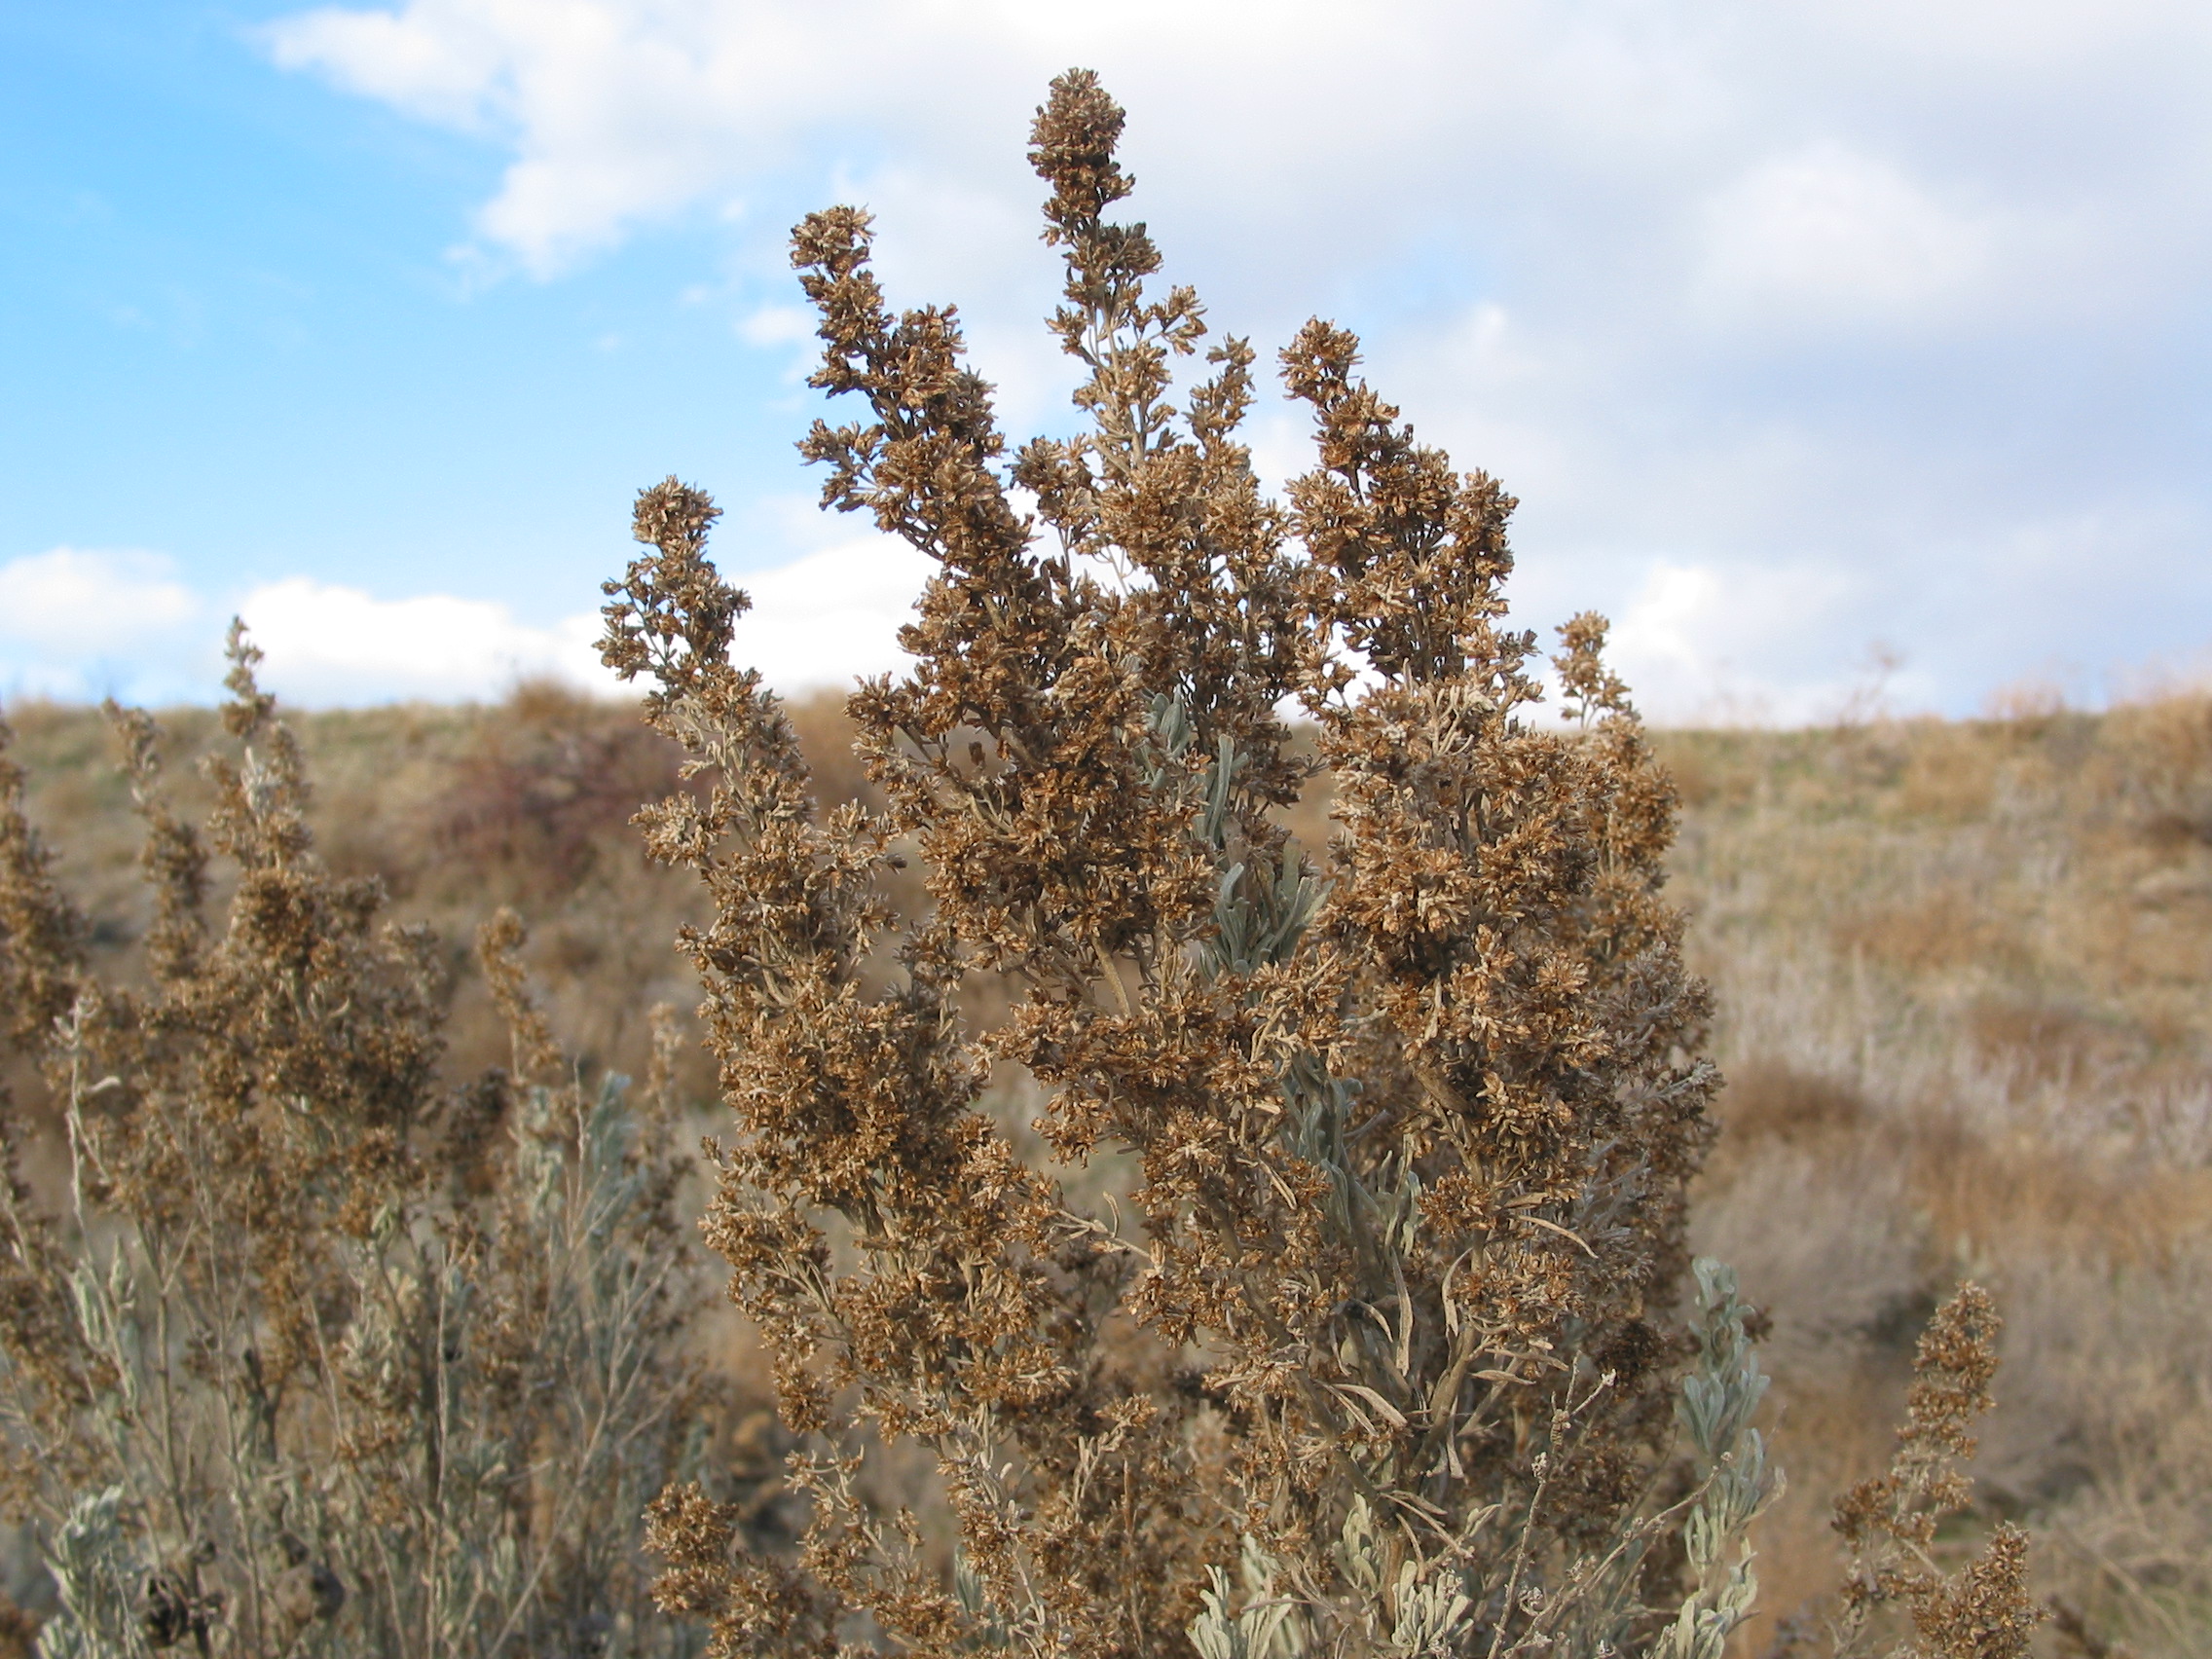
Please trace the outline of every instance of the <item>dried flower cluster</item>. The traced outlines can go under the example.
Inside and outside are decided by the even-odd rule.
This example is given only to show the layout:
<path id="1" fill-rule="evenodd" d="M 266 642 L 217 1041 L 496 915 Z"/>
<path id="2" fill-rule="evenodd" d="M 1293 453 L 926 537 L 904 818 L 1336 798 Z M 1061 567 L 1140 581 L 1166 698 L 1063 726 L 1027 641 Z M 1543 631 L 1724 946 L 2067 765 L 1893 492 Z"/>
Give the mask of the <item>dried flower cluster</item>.
<path id="1" fill-rule="evenodd" d="M 627 1108 L 619 1079 L 588 1090 L 562 1059 L 522 989 L 513 918 L 487 927 L 481 952 L 515 1032 L 516 1065 L 455 1090 L 435 1081 L 445 996 L 435 940 L 380 923 L 376 883 L 334 878 L 312 851 L 300 755 L 251 673 L 256 654 L 234 630 L 227 721 L 239 758 L 217 762 L 207 843 L 163 802 L 152 721 L 111 710 L 129 755 L 154 907 L 141 987 L 98 983 L 85 966 L 83 923 L 55 887 L 52 858 L 23 817 L 20 770 L 0 756 L 0 970 L 12 1051 L 36 1062 L 46 1098 L 0 1105 L 8 1161 L 0 1255 L 0 1419 L 9 1507 L 37 1523 L 59 1604 L 38 1636 L 42 1655 L 124 1656 L 169 1648 L 261 1659 L 299 1653 L 426 1655 L 682 1652 L 687 1640 L 651 1613 L 640 1549 L 645 1502 L 679 1472 L 699 1401 L 682 1351 L 683 1259 L 665 1101 Z M 42 1124 L 64 1139 L 66 1176 L 39 1185 L 24 1164 Z M 221 924 L 209 925 L 210 851 L 233 870 Z"/>
<path id="2" fill-rule="evenodd" d="M 715 918 L 685 938 L 735 1127 L 706 1229 L 769 1346 L 812 1520 L 794 1558 L 755 1555 L 704 1494 L 676 1491 L 654 1512 L 666 1605 L 710 1620 L 717 1654 L 1014 1649 L 1036 1656 L 1376 1654 L 1715 1653 L 1749 1597 L 1735 1544 L 1771 1483 L 1744 1422 L 1759 1389 L 1731 1290 L 1709 1279 L 1703 1339 L 1684 1328 L 1683 1188 L 1707 1142 L 1706 994 L 1679 960 L 1679 919 L 1660 896 L 1675 803 L 1589 615 L 1566 628 L 1556 664 L 1572 728 L 1540 727 L 1534 636 L 1505 626 L 1509 496 L 1487 475 L 1458 473 L 1358 377 L 1356 340 L 1315 321 L 1281 354 L 1285 387 L 1311 411 L 1319 460 L 1279 503 L 1263 496 L 1237 431 L 1256 395 L 1251 346 L 1222 339 L 1178 408 L 1174 368 L 1207 338 L 1195 294 L 1147 290 L 1161 258 L 1143 227 L 1106 218 L 1132 186 L 1114 157 L 1123 116 L 1090 75 L 1056 80 L 1031 148 L 1068 283 L 1051 329 L 1084 370 L 1085 433 L 1007 450 L 949 308 L 892 312 L 870 268 L 867 215 L 840 207 L 807 217 L 793 253 L 826 346 L 813 385 L 861 408 L 801 446 L 830 471 L 823 498 L 925 550 L 939 566 L 903 639 L 913 671 L 863 686 L 849 708 L 884 808 L 818 811 L 789 720 L 730 649 L 746 603 L 705 557 L 714 504 L 673 478 L 641 496 L 635 533 L 647 549 L 608 590 L 607 662 L 653 683 L 646 711 L 712 789 L 676 794 L 644 817 L 653 855 L 698 871 Z M 860 1482 L 871 1448 L 902 1439 L 933 1450 L 958 1535 L 947 1573 L 921 1520 L 866 1502 Z M 1326 786 L 1340 829 L 1324 855 L 1287 836 L 1288 809 Z M 1070 1171 L 1115 1154 L 1138 1171 L 1119 1200 L 1078 1202 Z M 1687 1473 L 1668 1461 L 1686 1366 L 1708 1391 Z M 991 1104 L 1031 1095 L 1048 1161 L 1023 1161 Z M 919 862 L 927 901 L 895 914 L 893 871 Z M 1315 722 L 1317 756 L 1293 742 L 1290 708 Z"/>
<path id="3" fill-rule="evenodd" d="M 1834 1524 L 1852 1557 L 1831 1637 L 1838 1657 L 1862 1651 L 1877 1609 L 1893 1602 L 1905 1607 L 1921 1645 L 1899 1648 L 1901 1659 L 2027 1659 L 2031 1633 L 2043 1615 L 2026 1585 L 2027 1534 L 2009 1522 L 2000 1523 L 1983 1552 L 1954 1574 L 1942 1574 L 1930 1558 L 1940 1521 L 1966 1507 L 1972 1484 L 1957 1467 L 1976 1450 L 1970 1426 L 1994 1404 L 1987 1387 L 1998 1366 L 1994 1343 L 2001 1323 L 1987 1292 L 1968 1281 L 1938 1309 L 1916 1348 L 1914 1379 L 1891 1469 L 1857 1486 L 1838 1503 Z"/>

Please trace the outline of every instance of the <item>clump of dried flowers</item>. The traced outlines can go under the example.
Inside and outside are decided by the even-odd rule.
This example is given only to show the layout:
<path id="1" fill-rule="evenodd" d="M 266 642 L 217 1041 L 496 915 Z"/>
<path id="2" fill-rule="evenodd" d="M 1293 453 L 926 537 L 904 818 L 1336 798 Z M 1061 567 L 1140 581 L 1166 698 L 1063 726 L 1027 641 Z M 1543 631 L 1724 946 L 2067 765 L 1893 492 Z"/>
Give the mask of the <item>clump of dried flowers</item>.
<path id="1" fill-rule="evenodd" d="M 1751 1600 L 1742 1532 L 1774 1485 L 1750 1417 L 1762 1386 L 1728 1275 L 1707 1268 L 1690 1328 L 1682 1194 L 1708 1141 L 1707 1001 L 1661 891 L 1676 806 L 1591 615 L 1567 625 L 1554 660 L 1570 728 L 1545 728 L 1534 636 L 1506 625 L 1507 493 L 1422 444 L 1357 373 L 1357 341 L 1316 320 L 1281 355 L 1286 388 L 1311 411 L 1318 462 L 1278 502 L 1263 495 L 1238 430 L 1256 396 L 1251 346 L 1223 338 L 1178 404 L 1174 369 L 1208 338 L 1194 292 L 1147 288 L 1161 258 L 1143 226 L 1106 217 L 1132 186 L 1114 156 L 1124 117 L 1089 73 L 1056 80 L 1031 146 L 1068 282 L 1051 330 L 1082 367 L 1086 432 L 1007 451 L 950 309 L 891 310 L 870 267 L 868 216 L 835 207 L 799 225 L 793 253 L 826 346 L 812 385 L 860 407 L 801 445 L 830 473 L 823 498 L 927 552 L 938 567 L 902 640 L 913 670 L 863 685 L 849 707 L 883 809 L 818 810 L 790 721 L 731 648 L 746 603 L 706 558 L 713 502 L 671 478 L 638 500 L 639 558 L 612 583 L 604 650 L 704 782 L 643 816 L 652 854 L 699 873 L 714 920 L 684 935 L 734 1126 L 706 1230 L 770 1349 L 811 1521 L 793 1555 L 748 1551 L 723 1507 L 676 1490 L 654 1511 L 664 1604 L 708 1621 L 716 1654 L 1016 1651 L 1040 1656 L 1519 1653 L 1716 1652 Z M 866 1465 L 900 1440 L 932 1450 L 958 1543 L 947 1568 L 925 1517 L 869 1500 Z M 1325 786 L 1338 829 L 1325 850 L 1296 843 L 1285 816 Z M 1034 1098 L 1033 1159 L 991 1107 Z M 1075 1171 L 1119 1159 L 1135 1174 L 1084 1199 Z M 927 900 L 895 911 L 893 871 L 917 861 Z"/>

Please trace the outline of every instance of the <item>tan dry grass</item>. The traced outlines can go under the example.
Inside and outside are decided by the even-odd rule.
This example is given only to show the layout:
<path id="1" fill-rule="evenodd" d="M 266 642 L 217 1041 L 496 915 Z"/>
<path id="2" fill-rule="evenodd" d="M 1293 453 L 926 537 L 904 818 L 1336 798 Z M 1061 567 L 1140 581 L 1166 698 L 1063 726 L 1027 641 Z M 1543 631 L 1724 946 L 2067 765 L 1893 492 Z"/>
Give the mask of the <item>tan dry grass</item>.
<path id="1" fill-rule="evenodd" d="M 1719 991 L 1727 1131 L 1700 1198 L 1700 1244 L 1730 1257 L 1774 1316 L 1780 1448 L 1793 1490 L 1767 1521 L 1762 1565 L 1770 1615 L 1785 1614 L 1834 1582 L 1829 1498 L 1885 1458 L 1911 1329 L 1962 1264 L 1990 1273 L 2010 1320 L 1983 1462 L 1987 1512 L 2019 1511 L 2036 1527 L 2042 1582 L 2142 1655 L 2212 1651 L 2212 1413 L 2204 1311 L 2212 1300 L 2212 702 L 2196 696 L 2091 717 L 2046 710 L 2009 721 L 1916 722 L 1832 732 L 1659 734 L 1686 802 L 1677 891 L 1693 908 L 1692 949 Z M 600 769 L 633 783 L 665 762 L 628 711 L 527 690 L 498 708 L 383 710 L 296 720 L 318 790 L 312 816 L 335 865 L 387 878 L 398 912 L 459 940 L 500 899 L 530 918 L 557 1023 L 621 1066 L 642 1068 L 637 1020 L 657 997 L 689 995 L 665 939 L 695 902 L 680 881 L 645 866 Z M 134 826 L 95 713 L 35 704 L 14 711 L 36 815 L 65 851 L 64 878 L 92 914 L 95 951 L 121 962 L 139 939 Z M 866 798 L 838 698 L 816 698 L 793 711 L 827 798 Z M 455 1063 L 496 1057 L 505 1036 L 463 964 Z M 190 759 L 214 737 L 211 714 L 175 716 L 170 776 L 187 811 L 199 806 Z M 1303 842 L 1326 840 L 1325 799 L 1297 813 Z"/>
<path id="2" fill-rule="evenodd" d="M 1662 741 L 1690 806 L 1675 868 L 1693 920 L 1693 949 L 1719 991 L 1724 1137 L 1698 1198 L 1699 1244 L 1728 1253 L 1774 1315 L 1780 1452 L 1794 1491 L 1766 1520 L 1767 1610 L 1741 1650 L 1759 1653 L 1834 1559 L 1825 1495 L 1882 1461 L 1909 1329 L 1950 1279 L 1969 1270 L 1991 1280 L 2009 1318 L 1997 1412 L 1983 1431 L 1981 1522 L 2017 1513 L 2036 1530 L 2039 1583 L 2079 1611 L 2085 1636 L 2146 1655 L 2212 1651 L 2212 1360 L 2204 1336 L 2212 1192 L 2212 700 L 2192 695 L 2092 717 L 2043 708 L 2012 721 L 1898 723 L 1829 732 L 1674 734 Z M 2050 1629 L 2046 1649 L 2083 1652 Z"/>

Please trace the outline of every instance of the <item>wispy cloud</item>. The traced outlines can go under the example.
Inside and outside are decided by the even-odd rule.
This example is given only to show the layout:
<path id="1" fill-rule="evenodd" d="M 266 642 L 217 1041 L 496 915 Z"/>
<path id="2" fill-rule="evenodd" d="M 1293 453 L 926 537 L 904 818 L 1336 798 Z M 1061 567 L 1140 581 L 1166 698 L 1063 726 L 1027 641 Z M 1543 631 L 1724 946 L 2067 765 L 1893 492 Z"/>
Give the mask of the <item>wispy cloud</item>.
<path id="1" fill-rule="evenodd" d="M 176 577 L 173 560 L 152 551 L 60 548 L 19 557 L 0 567 L 0 633 L 17 643 L 55 647 L 76 638 L 92 641 L 107 648 L 121 647 L 171 630 L 197 615 L 199 601 Z"/>
<path id="2" fill-rule="evenodd" d="M 1703 276 L 1714 305 L 1734 323 L 1745 321 L 1747 309 L 1769 322 L 1802 327 L 1831 320 L 1852 324 L 1926 322 L 1987 287 L 1993 249 L 1990 229 L 1971 214 L 1937 203 L 1921 185 L 1893 167 L 1829 141 L 1799 152 L 1763 161 L 1713 198 L 1708 214 Z"/>

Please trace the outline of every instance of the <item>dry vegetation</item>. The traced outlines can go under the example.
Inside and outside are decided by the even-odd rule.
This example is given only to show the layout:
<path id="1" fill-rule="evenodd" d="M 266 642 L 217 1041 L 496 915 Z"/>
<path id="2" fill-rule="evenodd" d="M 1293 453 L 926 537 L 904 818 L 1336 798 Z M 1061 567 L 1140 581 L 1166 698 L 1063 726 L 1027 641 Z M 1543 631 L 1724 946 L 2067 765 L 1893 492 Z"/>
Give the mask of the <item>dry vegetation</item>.
<path id="1" fill-rule="evenodd" d="M 674 782 L 678 756 L 641 728 L 635 712 L 551 685 L 527 685 L 495 710 L 422 706 L 291 716 L 307 776 L 306 812 L 319 855 L 335 876 L 379 878 L 394 911 L 432 930 L 454 991 L 444 1037 L 448 1069 L 461 1076 L 506 1060 L 510 1039 L 471 949 L 476 928 L 499 906 L 513 907 L 532 929 L 531 967 L 554 1029 L 586 1065 L 644 1077 L 650 1059 L 649 1009 L 665 1001 L 687 1011 L 696 994 L 669 941 L 699 907 L 683 885 L 645 863 L 629 821 L 642 801 L 661 795 Z M 142 833 L 107 723 L 98 711 L 32 703 L 11 709 L 17 758 L 28 775 L 30 813 L 62 854 L 68 893 L 88 914 L 90 961 L 107 977 L 138 975 L 152 904 L 137 868 Z M 201 820 L 214 799 L 201 764 L 226 745 L 219 711 L 179 709 L 161 718 L 166 792 L 179 818 Z M 684 1085 L 693 1099 L 710 1093 L 711 1068 L 687 1056 Z M 227 893 L 227 872 L 211 871 L 217 902 Z"/>
<path id="2" fill-rule="evenodd" d="M 441 1078 L 448 986 L 435 936 L 386 920 L 380 881 L 336 873 L 315 852 L 299 748 L 252 679 L 253 650 L 235 636 L 225 743 L 205 760 L 206 812 L 180 817 L 166 790 L 159 730 L 145 716 L 110 710 L 141 832 L 141 912 L 129 972 L 103 973 L 87 945 L 99 930 L 55 879 L 54 857 L 22 810 L 20 770 L 0 754 L 0 978 L 14 1076 L 1 1106 L 0 1426 L 12 1450 L 0 1493 L 46 1567 L 9 1609 L 35 1608 L 45 1659 L 110 1659 L 172 1647 L 236 1656 L 345 1651 L 416 1656 L 593 1651 L 673 1655 L 688 1643 L 652 1610 L 639 1516 L 663 1486 L 699 1468 L 717 1412 L 698 1348 L 702 1285 L 678 1213 L 684 1167 L 672 1090 L 673 1022 L 655 1015 L 657 1062 L 644 1090 L 583 1071 L 558 1050 L 516 959 L 525 929 L 504 909 L 477 930 L 480 970 L 509 1035 L 508 1064 Z"/>
<path id="3" fill-rule="evenodd" d="M 2177 694 L 2095 716 L 2053 711 L 1979 722 L 1895 722 L 1818 732 L 1669 734 L 1659 743 L 1686 796 L 1674 893 L 1692 909 L 1693 958 L 1715 986 L 1724 1134 L 1695 1201 L 1697 1243 L 1738 1264 L 1751 1298 L 1773 1310 L 1779 1455 L 1793 1483 L 1765 1529 L 1766 1609 L 1784 1616 L 1832 1571 L 1827 1497 L 1881 1455 L 1916 1330 L 1936 1294 L 1963 1271 L 1988 1281 L 2006 1311 L 2005 1365 L 1979 1460 L 1981 1514 L 2032 1523 L 2038 1581 L 2090 1638 L 2176 1658 L 2212 1647 L 2212 698 Z"/>
<path id="4" fill-rule="evenodd" d="M 2040 1650 L 2181 1659 L 2212 1648 L 2212 1349 L 2203 1315 L 2212 1288 L 2212 699 L 2184 694 L 2098 715 L 2057 713 L 1979 722 L 1915 721 L 1813 731 L 1653 734 L 1685 797 L 1671 890 L 1691 910 L 1691 959 L 1715 985 L 1723 1130 L 1692 1208 L 1696 1244 L 1730 1261 L 1774 1326 L 1764 1345 L 1777 1453 L 1792 1483 L 1761 1528 L 1761 1611 L 1735 1650 L 1757 1656 L 1838 1579 L 1833 1499 L 1887 1462 L 1919 1326 L 1963 1268 L 1986 1277 L 2008 1316 L 1968 1532 L 2009 1517 L 2032 1529 L 2034 1584 L 2082 1620 L 2085 1643 L 2046 1625 Z M 394 913 L 465 942 L 488 903 L 510 902 L 532 921 L 528 960 L 560 1028 L 603 1032 L 590 1057 L 644 1075 L 650 1005 L 694 999 L 667 939 L 705 908 L 682 874 L 648 866 L 621 809 L 586 818 L 566 758 L 589 744 L 612 773 L 665 788 L 674 767 L 632 711 L 531 687 L 499 707 L 385 710 L 292 717 L 313 780 L 307 818 L 334 862 L 390 883 Z M 60 850 L 59 880 L 87 904 L 91 959 L 104 978 L 130 977 L 150 914 L 133 871 L 140 832 L 113 739 L 97 711 L 30 704 L 13 710 L 31 816 Z M 855 762 L 841 698 L 824 695 L 791 708 L 825 800 L 879 801 Z M 469 952 L 453 950 L 457 1014 L 447 1068 L 457 1078 L 506 1060 L 510 1039 Z M 167 715 L 172 791 L 188 806 L 203 796 L 190 763 L 219 741 L 213 713 Z M 514 821 L 461 848 L 424 825 L 498 822 L 480 805 L 487 756 Z M 580 878 L 557 887 L 535 880 L 526 849 L 558 843 Z M 753 1394 L 734 1408 L 749 1451 L 763 1432 Z M 1327 829 L 1318 796 L 1295 820 L 1309 845 Z M 687 1097 L 705 1099 L 710 1074 L 696 1065 Z"/>
<path id="5" fill-rule="evenodd" d="M 752 1546 L 727 1504 L 680 1489 L 654 1506 L 664 1605 L 707 1621 L 714 1656 L 830 1651 L 859 1636 L 918 1656 L 996 1646 L 1041 1659 L 1137 1659 L 1186 1646 L 1211 1656 L 1718 1655 L 1754 1593 L 1739 1545 L 1773 1486 L 1752 1416 L 1762 1385 L 1726 1271 L 1702 1265 L 1692 1312 L 1682 1198 L 1708 1140 L 1705 989 L 1681 966 L 1679 918 L 1659 896 L 1674 802 L 1589 616 L 1560 630 L 1570 730 L 1533 721 L 1535 637 L 1505 625 L 1510 497 L 1422 445 L 1356 373 L 1357 341 L 1316 319 L 1279 356 L 1284 387 L 1310 412 L 1317 461 L 1277 503 L 1263 497 L 1237 431 L 1256 395 L 1249 345 L 1223 338 L 1175 406 L 1173 368 L 1208 332 L 1191 290 L 1147 291 L 1161 260 L 1142 227 L 1105 216 L 1132 188 L 1114 158 L 1123 114 L 1084 71 L 1054 82 L 1030 149 L 1068 278 L 1051 330 L 1083 368 L 1084 433 L 1008 448 L 946 309 L 891 310 L 871 269 L 867 215 L 847 207 L 807 216 L 792 256 L 821 315 L 818 388 L 853 400 L 800 445 L 828 473 L 823 498 L 923 549 L 938 565 L 903 636 L 912 672 L 862 685 L 847 710 L 882 808 L 822 807 L 792 724 L 729 652 L 746 604 L 705 557 L 715 505 L 673 478 L 639 498 L 639 556 L 608 590 L 606 661 L 648 684 L 646 719 L 684 750 L 694 782 L 641 816 L 653 856 L 698 876 L 714 913 L 682 936 L 734 1128 L 703 1226 L 769 1352 L 809 1520 L 795 1559 Z M 865 1483 L 904 1446 L 930 1454 L 948 1527 L 875 1503 Z M 1325 776 L 1339 831 L 1324 852 L 1291 839 L 1285 815 Z"/>
<path id="6" fill-rule="evenodd" d="M 810 440 L 831 494 L 940 556 L 910 682 L 781 709 L 724 658 L 738 606 L 702 556 L 712 504 L 671 482 L 641 500 L 639 559 L 609 608 L 614 656 L 659 681 L 648 714 L 528 686 L 503 706 L 273 718 L 241 664 L 232 709 L 121 727 L 87 710 L 18 707 L 0 863 L 10 1050 L 7 1429 L 20 1456 L 0 1644 L 60 1652 L 833 1653 L 841 1638 L 934 1653 L 1692 1655 L 2194 1656 L 2212 1639 L 2212 699 L 1801 732 L 1643 733 L 1580 623 L 1560 657 L 1577 723 L 1530 705 L 1529 644 L 1502 627 L 1503 495 L 1420 448 L 1352 375 L 1349 338 L 1315 324 L 1285 358 L 1324 458 L 1284 509 L 1258 499 L 1235 438 L 1253 353 L 1226 341 L 1177 426 L 1163 367 L 1201 334 L 1195 297 L 1143 298 L 1157 257 L 1140 229 L 1109 224 L 1119 115 L 1086 78 L 1063 81 L 1037 136 L 1095 433 L 1018 458 L 1063 556 L 1034 556 L 1006 509 L 987 409 L 944 313 L 884 311 L 849 211 L 811 218 L 799 248 L 830 350 L 821 383 L 867 412 Z M 675 1213 L 704 1209 L 753 1330 L 737 1333 L 682 1263 Z M 1791 1485 L 1757 1520 L 1758 1610 L 1732 1542 L 1768 1495 L 1754 1408 Z M 727 1134 L 713 1202 L 674 1152 L 680 1119 Z M 694 1474 L 653 1509 L 666 1618 L 644 1605 L 645 1498 Z M 1144 579 L 1109 590 L 1079 573 L 1109 554 Z M 708 1005 L 658 1046 L 653 1006 L 695 1003 Z M 764 1479 L 793 1449 L 797 1503 Z M 1338 674 L 1347 639 L 1379 681 Z"/>

